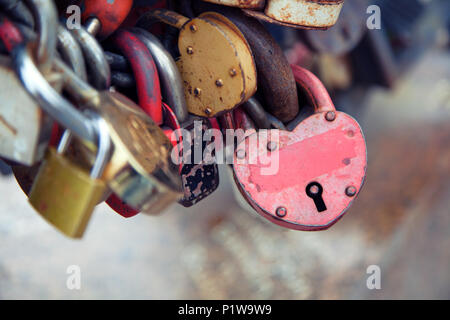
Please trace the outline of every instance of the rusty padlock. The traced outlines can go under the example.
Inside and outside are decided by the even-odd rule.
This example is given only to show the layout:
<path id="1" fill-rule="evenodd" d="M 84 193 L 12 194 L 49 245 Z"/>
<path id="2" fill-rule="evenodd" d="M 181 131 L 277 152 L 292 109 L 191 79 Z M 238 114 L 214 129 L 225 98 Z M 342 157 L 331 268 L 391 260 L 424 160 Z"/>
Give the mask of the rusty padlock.
<path id="1" fill-rule="evenodd" d="M 104 0 L 85 0 L 81 2 L 82 12 L 82 21 L 85 23 L 93 18 L 97 19 L 99 23 L 97 36 L 103 39 L 107 37 L 120 27 L 122 23 L 127 17 L 133 5 L 133 0 L 122 0 L 118 1 Z"/>
<path id="2" fill-rule="evenodd" d="M 285 26 L 310 29 L 326 29 L 333 26 L 336 23 L 345 0 L 271 0 L 263 1 L 255 0 L 251 1 L 231 0 L 202 0 L 213 3 L 242 8 L 247 15 L 255 17 L 265 22 L 277 24 Z M 264 9 L 264 11 L 257 11 L 260 9 Z"/>
<path id="3" fill-rule="evenodd" d="M 269 130 L 257 147 L 250 150 L 246 141 L 240 142 L 235 153 L 234 168 L 235 180 L 240 190 L 251 206 L 262 216 L 274 223 L 290 229 L 305 230 L 320 230 L 329 228 L 343 216 L 361 190 L 366 172 L 367 156 L 365 140 L 359 124 L 350 116 L 342 112 L 336 111 L 329 95 L 320 80 L 307 70 L 297 66 L 292 66 L 294 75 L 297 82 L 315 108 L 315 113 L 298 124 L 293 131 Z"/>
<path id="4" fill-rule="evenodd" d="M 146 13 L 138 22 L 138 26 L 144 27 L 148 25 L 147 20 L 159 19 L 167 24 L 180 29 L 178 45 L 181 56 L 177 63 L 184 82 L 185 95 L 189 112 L 202 117 L 213 117 L 227 112 L 238 106 L 250 98 L 256 92 L 257 78 L 255 65 L 250 47 L 239 29 L 228 19 L 222 15 L 212 12 L 205 12 L 195 19 L 190 19 L 171 11 L 161 9 Z"/>
<path id="5" fill-rule="evenodd" d="M 283 122 L 288 122 L 294 119 L 299 111 L 299 106 L 295 80 L 290 66 L 282 50 L 275 40 L 259 21 L 243 14 L 242 10 L 235 8 L 225 7 L 201 2 L 197 2 L 194 8 L 196 12 L 212 11 L 216 11 L 230 19 L 239 29 L 245 37 L 251 47 L 257 69 L 258 83 L 258 91 L 264 98 L 265 106 L 268 111 Z"/>

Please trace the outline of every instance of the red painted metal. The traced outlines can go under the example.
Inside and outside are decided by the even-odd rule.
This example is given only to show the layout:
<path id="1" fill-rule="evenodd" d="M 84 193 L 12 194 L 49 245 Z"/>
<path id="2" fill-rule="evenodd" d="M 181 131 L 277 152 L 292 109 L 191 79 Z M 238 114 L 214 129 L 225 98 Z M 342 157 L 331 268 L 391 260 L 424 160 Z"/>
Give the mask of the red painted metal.
<path id="1" fill-rule="evenodd" d="M 81 5 L 82 9 L 82 22 L 86 21 L 89 17 L 95 17 L 99 19 L 101 23 L 101 29 L 98 35 L 101 38 L 106 38 L 120 27 L 122 23 L 129 14 L 133 4 L 133 0 L 84 0 Z"/>
<path id="2" fill-rule="evenodd" d="M 343 216 L 360 191 L 364 181 L 367 163 L 367 156 L 365 140 L 359 124 L 351 117 L 345 113 L 336 111 L 333 102 L 320 80 L 309 71 L 297 66 L 292 66 L 295 78 L 315 109 L 315 113 L 298 124 L 292 132 L 269 130 L 267 136 L 260 136 L 257 147 L 250 149 L 249 144 L 244 141 L 238 145 L 235 155 L 234 175 L 238 187 L 252 207 L 262 216 L 274 223 L 287 228 L 299 230 L 321 230 L 329 228 Z M 322 197 L 327 210 L 319 212 L 314 200 L 306 192 L 307 186 L 312 182 L 319 183 L 323 188 Z M 273 151 L 268 151 L 270 141 L 275 142 Z M 264 175 L 263 170 L 273 169 L 273 174 Z M 239 153 L 246 155 L 244 160 L 236 158 Z M 348 187 L 354 187 L 356 192 L 351 194 Z"/>
<path id="3" fill-rule="evenodd" d="M 113 35 L 112 40 L 114 44 L 128 60 L 131 66 L 136 83 L 138 95 L 138 105 L 148 114 L 149 114 L 153 121 L 159 125 L 163 124 L 163 116 L 160 84 L 157 69 L 153 59 L 146 46 L 131 32 L 124 30 L 120 30 Z"/>
<path id="4" fill-rule="evenodd" d="M 8 52 L 12 52 L 16 46 L 22 43 L 24 39 L 18 28 L 7 18 L 3 16 L 0 16 L 0 40 L 4 45 Z M 62 135 L 62 130 L 55 121 L 52 128 L 51 136 L 49 141 L 49 145 L 53 146 L 57 146 Z"/>
<path id="5" fill-rule="evenodd" d="M 16 27 L 10 20 L 5 17 L 1 16 L 0 19 L 0 41 L 2 41 L 6 49 L 10 52 L 14 49 L 14 47 L 23 42 L 23 38 L 20 32 Z"/>

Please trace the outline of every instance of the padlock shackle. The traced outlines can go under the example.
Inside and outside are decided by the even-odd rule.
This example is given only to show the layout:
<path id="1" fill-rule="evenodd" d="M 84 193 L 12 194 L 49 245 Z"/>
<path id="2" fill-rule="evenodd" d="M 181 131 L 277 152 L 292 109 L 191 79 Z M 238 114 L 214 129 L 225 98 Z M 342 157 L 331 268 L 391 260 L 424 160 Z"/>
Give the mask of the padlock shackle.
<path id="1" fill-rule="evenodd" d="M 146 46 L 150 52 L 153 58 L 157 68 L 164 100 L 165 100 L 175 113 L 180 123 L 182 123 L 188 118 L 188 112 L 187 103 L 185 97 L 183 82 L 180 73 L 176 64 L 170 53 L 165 48 L 158 38 L 149 32 L 141 28 L 132 28 L 131 30 Z"/>
<path id="2" fill-rule="evenodd" d="M 37 46 L 35 54 L 38 68 L 45 74 L 50 72 L 53 62 L 54 57 L 56 56 L 57 38 L 55 30 L 57 30 L 58 24 L 58 16 L 56 6 L 52 0 L 25 0 L 32 13 L 37 27 Z"/>
<path id="3" fill-rule="evenodd" d="M 101 90 L 107 90 L 111 85 L 111 71 L 105 55 L 103 49 L 94 36 L 89 33 L 83 26 L 78 27 L 70 31 L 77 41 L 81 47 L 85 57 L 87 63 L 91 68 L 90 75 L 92 84 L 96 89 Z"/>
<path id="4" fill-rule="evenodd" d="M 11 52 L 16 46 L 23 42 L 24 39 L 23 39 L 22 35 L 15 25 L 7 18 L 4 16 L 0 16 L 0 40 L 4 45 L 7 51 Z"/>
<path id="5" fill-rule="evenodd" d="M 33 43 L 23 44 L 16 47 L 13 56 L 13 60 L 17 74 L 27 91 L 39 104 L 42 109 L 65 128 L 69 129 L 80 138 L 96 143 L 97 139 L 97 134 L 92 122 L 72 105 L 69 101 L 65 99 L 49 84 L 35 64 L 32 57 L 32 49 Z M 54 62 L 60 61 L 55 59 Z M 70 68 L 66 67 L 70 72 Z"/>
<path id="6" fill-rule="evenodd" d="M 321 112 L 335 111 L 335 107 L 329 94 L 327 90 L 321 81 L 312 73 L 308 70 L 299 66 L 295 65 L 291 65 L 295 79 L 300 88 L 305 92 L 307 98 L 314 108 L 316 113 Z"/>
<path id="7" fill-rule="evenodd" d="M 128 60 L 131 66 L 136 83 L 139 105 L 152 119 L 156 124 L 161 125 L 163 121 L 162 100 L 161 96 L 160 83 L 157 68 L 152 56 L 144 43 L 135 35 L 132 32 L 122 29 L 113 34 L 112 42 Z"/>

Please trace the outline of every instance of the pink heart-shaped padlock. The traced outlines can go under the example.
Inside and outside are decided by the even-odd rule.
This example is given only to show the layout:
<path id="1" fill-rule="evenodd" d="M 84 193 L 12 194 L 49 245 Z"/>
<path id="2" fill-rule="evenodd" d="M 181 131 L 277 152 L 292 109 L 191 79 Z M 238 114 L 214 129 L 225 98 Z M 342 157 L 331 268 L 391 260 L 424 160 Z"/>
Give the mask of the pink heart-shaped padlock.
<path id="1" fill-rule="evenodd" d="M 320 230 L 328 228 L 343 216 L 361 189 L 366 174 L 367 156 L 365 140 L 361 129 L 357 121 L 345 113 L 336 111 L 329 95 L 320 80 L 309 71 L 297 66 L 291 66 L 297 82 L 315 108 L 315 113 L 299 123 L 293 131 L 270 130 L 262 134 L 260 132 L 248 137 L 238 145 L 234 157 L 234 177 L 239 188 L 249 203 L 258 213 L 272 222 L 287 228 L 301 230 Z"/>

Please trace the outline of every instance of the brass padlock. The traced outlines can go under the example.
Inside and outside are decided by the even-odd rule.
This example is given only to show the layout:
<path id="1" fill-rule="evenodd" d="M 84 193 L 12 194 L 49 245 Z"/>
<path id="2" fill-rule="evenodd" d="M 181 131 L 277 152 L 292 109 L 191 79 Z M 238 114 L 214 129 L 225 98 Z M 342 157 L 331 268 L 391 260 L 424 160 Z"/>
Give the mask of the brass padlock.
<path id="1" fill-rule="evenodd" d="M 110 188 L 124 201 L 135 209 L 149 213 L 158 212 L 180 198 L 182 194 L 181 182 L 176 165 L 171 160 L 171 153 L 173 146 L 162 130 L 137 106 L 133 102 L 117 92 L 107 91 L 99 92 L 74 74 L 61 60 L 55 57 L 53 68 L 64 77 L 64 88 L 82 108 L 96 110 L 105 121 L 114 146 L 114 151 L 110 162 L 104 176 L 108 181 Z M 30 94 L 40 102 L 42 108 L 54 117 L 62 127 L 68 128 L 80 138 L 89 141 L 95 141 L 95 133 L 92 126 L 80 112 L 68 101 L 52 89 L 49 84 L 38 70 L 32 58 L 32 43 L 25 46 L 18 47 L 14 53 L 14 58 L 16 70 L 23 84 Z"/>
<path id="2" fill-rule="evenodd" d="M 251 49 L 244 36 L 232 22 L 222 15 L 214 12 L 206 12 L 193 19 L 189 19 L 174 12 L 161 9 L 152 11 L 143 16 L 138 24 L 139 26 L 146 27 L 145 20 L 155 18 L 180 29 L 178 45 L 181 56 L 177 64 L 184 82 L 185 95 L 189 112 L 202 117 L 215 117 L 231 110 L 248 100 L 257 90 L 257 78 L 256 69 Z"/>
<path id="3" fill-rule="evenodd" d="M 64 155 L 73 135 L 69 131 L 65 131 L 57 150 L 51 146 L 47 152 L 45 160 L 42 164 L 29 195 L 29 202 L 43 218 L 68 237 L 81 238 L 86 228 L 95 207 L 103 198 L 108 189 L 107 184 L 102 178 L 103 172 L 110 158 L 111 146 L 110 138 L 106 130 L 98 133 L 98 153 L 91 171 L 85 169 Z M 103 121 L 100 117 L 99 122 Z"/>
<path id="4" fill-rule="evenodd" d="M 23 87 L 16 75 L 12 67 L 12 63 L 10 58 L 6 56 L 0 56 L 0 77 L 2 84 L 0 88 L 0 156 L 23 165 L 32 165 L 43 158 L 51 134 L 52 122 L 50 118 L 46 116 L 37 103 L 31 98 Z"/>

